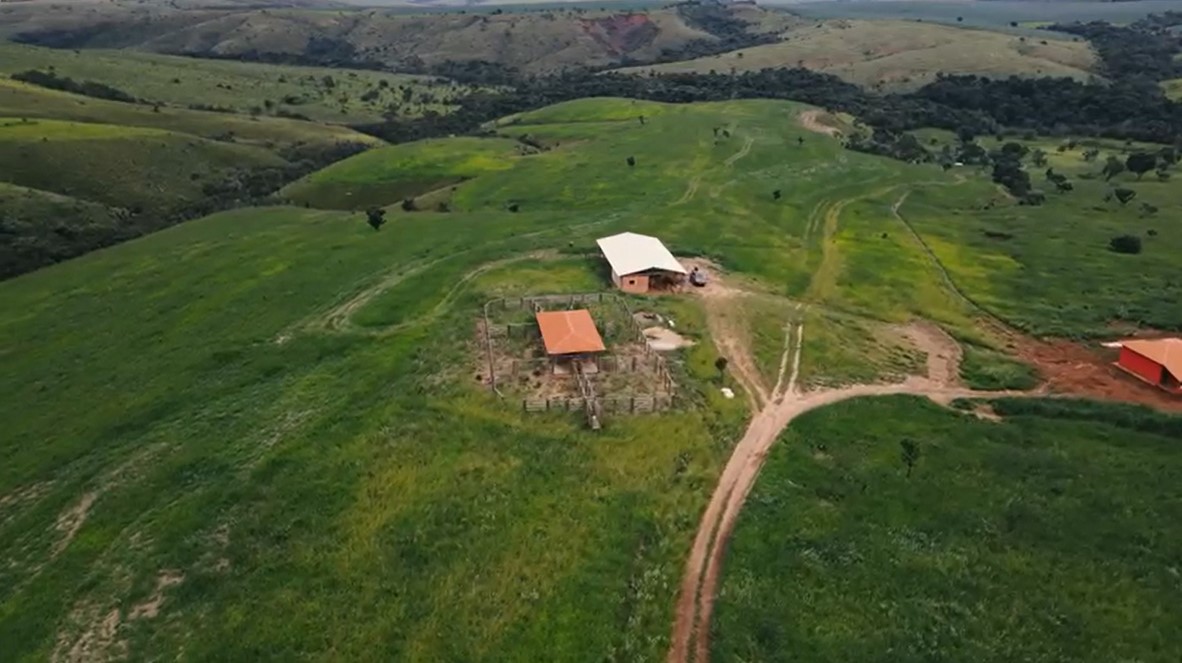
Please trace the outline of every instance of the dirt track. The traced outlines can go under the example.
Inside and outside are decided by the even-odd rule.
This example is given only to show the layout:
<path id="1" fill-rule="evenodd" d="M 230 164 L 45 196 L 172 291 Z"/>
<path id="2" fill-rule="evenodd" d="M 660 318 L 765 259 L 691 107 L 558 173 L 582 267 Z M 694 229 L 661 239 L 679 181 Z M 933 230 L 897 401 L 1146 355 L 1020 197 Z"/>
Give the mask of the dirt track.
<path id="1" fill-rule="evenodd" d="M 841 132 L 835 128 L 824 124 L 819 120 L 824 111 L 817 109 L 802 111 L 798 116 L 801 125 L 807 130 L 813 132 L 823 134 L 835 138 L 840 137 Z"/>
<path id="2" fill-rule="evenodd" d="M 801 393 L 796 386 L 804 329 L 803 325 L 797 326 L 781 358 L 781 366 L 787 366 L 789 354 L 793 355 L 791 372 L 786 381 L 779 380 L 776 389 L 769 394 L 757 378 L 759 372 L 735 371 L 731 373 L 764 404 L 755 414 L 725 467 L 701 521 L 687 564 L 680 592 L 668 661 L 675 663 L 687 662 L 693 649 L 693 660 L 704 662 L 709 658 L 709 627 L 726 546 L 738 516 L 771 446 L 792 420 L 806 412 L 852 398 L 901 394 L 925 396 L 945 405 L 958 398 L 1034 395 L 1022 392 L 992 392 L 971 390 L 957 386 L 960 351 L 956 343 L 935 325 L 920 323 L 907 326 L 906 333 L 928 355 L 927 376 L 913 377 L 900 384 L 861 385 Z M 715 338 L 721 348 L 735 356 L 734 348 L 742 343 L 740 338 L 728 333 L 727 325 L 714 321 L 718 306 L 707 304 L 712 334 L 717 330 L 724 336 Z M 720 285 L 701 292 L 708 302 L 733 295 L 734 291 Z"/>
<path id="3" fill-rule="evenodd" d="M 959 385 L 960 347 L 945 331 L 927 321 L 908 324 L 902 331 L 927 357 L 926 373 L 897 384 L 866 384 L 801 393 L 796 386 L 804 331 L 803 324 L 789 330 L 776 386 L 769 393 L 740 334 L 736 333 L 733 321 L 721 320 L 720 305 L 743 294 L 721 282 L 713 273 L 710 285 L 697 291 L 705 301 L 709 327 L 721 352 L 732 359 L 732 373 L 748 392 L 755 413 L 742 438 L 737 443 L 703 515 L 688 559 L 680 590 L 667 661 L 671 663 L 708 662 L 710 624 L 726 547 L 741 509 L 755 481 L 772 444 L 796 417 L 815 409 L 854 398 L 905 394 L 925 397 L 945 406 L 959 398 L 1043 397 L 1056 393 L 1146 403 L 1177 410 L 1181 405 L 1140 386 L 1104 374 L 1113 370 L 1087 349 L 1072 343 L 1054 343 L 1029 339 L 1007 328 L 998 330 L 1006 335 L 1018 355 L 1042 368 L 1049 382 L 1034 392 L 977 391 Z M 790 375 L 784 381 L 784 371 L 790 354 L 794 355 Z M 707 262 L 695 266 L 709 269 Z"/>

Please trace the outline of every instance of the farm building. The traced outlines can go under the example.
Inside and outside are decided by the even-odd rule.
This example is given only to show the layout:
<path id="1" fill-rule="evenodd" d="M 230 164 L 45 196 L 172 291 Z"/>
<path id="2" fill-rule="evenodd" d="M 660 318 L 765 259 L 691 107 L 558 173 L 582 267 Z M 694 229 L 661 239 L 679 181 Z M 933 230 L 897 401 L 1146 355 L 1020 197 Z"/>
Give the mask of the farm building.
<path id="1" fill-rule="evenodd" d="M 1177 338 L 1154 340 L 1132 340 L 1123 343 L 1117 363 L 1118 367 L 1140 379 L 1173 394 L 1182 396 L 1182 339 Z"/>
<path id="2" fill-rule="evenodd" d="M 537 312 L 536 318 L 547 355 L 557 361 L 582 360 L 604 352 L 606 348 L 589 311 L 585 309 Z"/>
<path id="3" fill-rule="evenodd" d="M 627 232 L 596 240 L 611 269 L 612 282 L 623 291 L 631 293 L 644 293 L 656 290 L 671 289 L 685 281 L 686 271 L 660 240 L 654 237 Z"/>

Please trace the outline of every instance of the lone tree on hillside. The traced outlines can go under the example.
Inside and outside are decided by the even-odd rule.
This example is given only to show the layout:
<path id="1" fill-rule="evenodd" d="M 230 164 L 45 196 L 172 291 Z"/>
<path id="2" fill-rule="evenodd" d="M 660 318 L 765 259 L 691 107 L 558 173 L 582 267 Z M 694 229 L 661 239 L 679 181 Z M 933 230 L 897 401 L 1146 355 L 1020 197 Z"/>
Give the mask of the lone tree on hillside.
<path id="1" fill-rule="evenodd" d="M 1117 188 L 1112 192 L 1123 207 L 1125 205 L 1136 197 L 1136 191 L 1125 188 Z"/>
<path id="2" fill-rule="evenodd" d="M 719 373 L 719 378 L 725 373 L 729 363 L 726 357 L 719 356 L 714 363 L 714 364 Z"/>
<path id="3" fill-rule="evenodd" d="M 782 196 L 782 193 L 780 189 L 776 189 L 778 190 L 774 190 L 772 195 L 774 200 L 780 200 Z"/>
<path id="4" fill-rule="evenodd" d="M 1157 163 L 1157 159 L 1155 155 L 1143 152 L 1134 152 L 1127 157 L 1125 164 L 1126 168 L 1140 179 L 1143 175 L 1156 167 Z"/>
<path id="5" fill-rule="evenodd" d="M 901 458 L 907 468 L 907 472 L 906 476 L 910 479 L 915 463 L 920 459 L 920 448 L 912 439 L 906 438 L 900 442 L 901 452 Z"/>
<path id="6" fill-rule="evenodd" d="M 1111 238 L 1109 245 L 1109 249 L 1114 252 L 1126 254 L 1139 254 L 1142 249 L 1142 242 L 1139 237 L 1132 235 L 1122 235 Z"/>
<path id="7" fill-rule="evenodd" d="M 1125 171 L 1125 164 L 1119 160 L 1116 156 L 1109 156 L 1101 172 L 1105 176 L 1105 180 L 1108 181 Z"/>
<path id="8" fill-rule="evenodd" d="M 628 156 L 626 160 L 628 166 L 630 167 L 634 167 L 636 163 L 636 159 L 632 156 Z"/>
<path id="9" fill-rule="evenodd" d="M 386 213 L 384 209 L 377 207 L 366 209 L 367 223 L 371 227 L 377 232 L 386 223 L 385 214 Z"/>
<path id="10" fill-rule="evenodd" d="M 401 204 L 401 209 L 404 211 L 411 212 L 416 210 L 417 206 L 413 198 L 405 198 Z"/>

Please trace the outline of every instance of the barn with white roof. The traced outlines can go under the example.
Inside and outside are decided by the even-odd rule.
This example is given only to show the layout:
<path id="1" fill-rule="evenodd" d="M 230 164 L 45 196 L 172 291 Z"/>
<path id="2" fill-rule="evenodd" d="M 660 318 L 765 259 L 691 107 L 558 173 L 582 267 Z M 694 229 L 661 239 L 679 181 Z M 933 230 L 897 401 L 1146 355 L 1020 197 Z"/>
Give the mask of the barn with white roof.
<path id="1" fill-rule="evenodd" d="M 597 243 L 610 266 L 613 283 L 623 291 L 631 293 L 645 293 L 655 290 L 672 289 L 683 282 L 687 273 L 685 269 L 658 238 L 629 232 L 598 239 Z"/>

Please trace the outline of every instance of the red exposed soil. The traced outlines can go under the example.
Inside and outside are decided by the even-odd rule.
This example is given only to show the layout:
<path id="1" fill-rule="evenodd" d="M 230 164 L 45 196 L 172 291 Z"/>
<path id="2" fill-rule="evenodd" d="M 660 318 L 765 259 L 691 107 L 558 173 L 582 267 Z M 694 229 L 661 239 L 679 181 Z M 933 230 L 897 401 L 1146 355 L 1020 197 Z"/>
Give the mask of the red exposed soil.
<path id="1" fill-rule="evenodd" d="M 1039 340 L 1009 332 L 1007 336 L 1014 354 L 1039 370 L 1046 382 L 1045 389 L 1052 392 L 1094 399 L 1147 405 L 1165 411 L 1182 412 L 1182 399 L 1168 394 L 1152 386 L 1139 381 L 1115 367 L 1116 351 L 1094 350 L 1080 343 L 1061 339 Z"/>
<path id="2" fill-rule="evenodd" d="M 647 14 L 615 14 L 601 19 L 585 19 L 581 21 L 582 28 L 590 37 L 616 55 L 621 55 L 638 49 L 650 44 L 659 30 Z"/>

